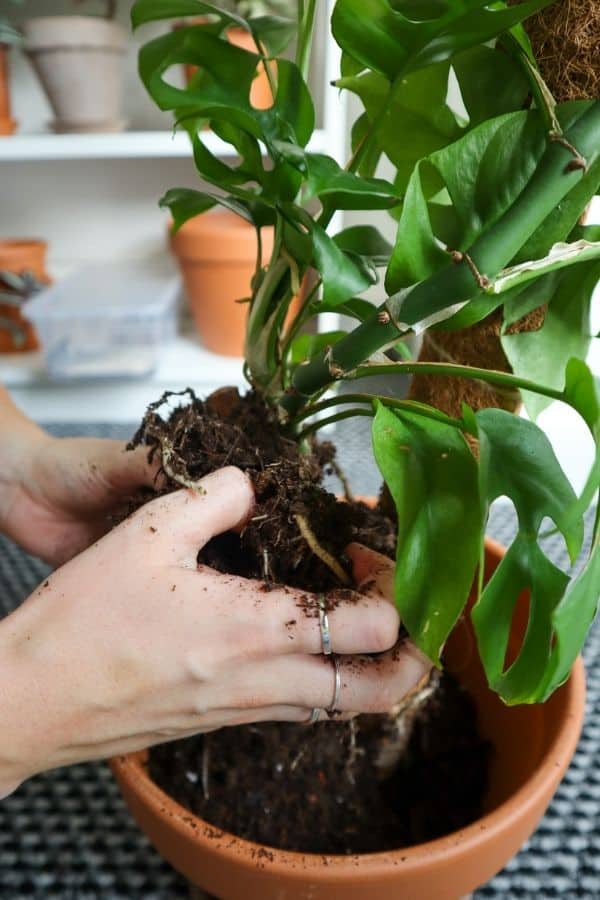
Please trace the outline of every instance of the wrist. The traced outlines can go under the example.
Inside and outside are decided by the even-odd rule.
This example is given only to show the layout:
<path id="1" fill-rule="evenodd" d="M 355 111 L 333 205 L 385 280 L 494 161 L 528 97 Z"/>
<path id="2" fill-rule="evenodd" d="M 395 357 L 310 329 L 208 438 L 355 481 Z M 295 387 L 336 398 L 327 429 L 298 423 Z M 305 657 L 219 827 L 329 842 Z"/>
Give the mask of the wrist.
<path id="1" fill-rule="evenodd" d="M 33 773 L 28 771 L 28 767 L 23 757 L 23 721 L 28 714 L 27 707 L 21 705 L 25 691 L 24 674 L 14 647 L 11 632 L 11 615 L 0 622 L 0 800 L 10 794 Z"/>
<path id="2" fill-rule="evenodd" d="M 51 754 L 46 750 L 48 725 L 50 710 L 44 694 L 43 681 L 40 677 L 31 647 L 34 642 L 33 630 L 30 626 L 27 603 L 0 622 L 0 799 L 9 795 L 22 783 L 39 772 L 51 767 L 47 762 Z"/>

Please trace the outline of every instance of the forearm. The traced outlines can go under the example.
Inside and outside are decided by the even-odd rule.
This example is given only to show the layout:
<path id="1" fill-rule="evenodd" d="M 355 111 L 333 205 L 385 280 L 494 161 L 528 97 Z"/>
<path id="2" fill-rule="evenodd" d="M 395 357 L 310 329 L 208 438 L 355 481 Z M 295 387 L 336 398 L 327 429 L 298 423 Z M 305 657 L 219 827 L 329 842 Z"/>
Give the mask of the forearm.
<path id="1" fill-rule="evenodd" d="M 28 673 L 27 653 L 21 652 L 30 636 L 21 630 L 21 617 L 17 611 L 0 622 L 0 800 L 10 794 L 24 781 L 37 771 L 32 758 L 33 751 L 40 748 L 40 741 L 32 732 L 41 717 L 43 704 L 38 702 L 36 710 L 34 701 L 37 691 L 33 672 Z"/>
<path id="2" fill-rule="evenodd" d="M 5 531 L 7 517 L 14 500 L 14 491 L 39 444 L 49 439 L 48 435 L 17 408 L 6 389 L 0 385 L 0 532 Z"/>

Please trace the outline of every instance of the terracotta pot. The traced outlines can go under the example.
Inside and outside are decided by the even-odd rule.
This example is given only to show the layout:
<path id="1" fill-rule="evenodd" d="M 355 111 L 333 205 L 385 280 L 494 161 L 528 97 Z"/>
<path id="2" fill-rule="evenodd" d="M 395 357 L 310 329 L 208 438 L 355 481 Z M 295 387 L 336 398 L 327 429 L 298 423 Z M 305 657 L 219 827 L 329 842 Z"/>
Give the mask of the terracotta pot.
<path id="1" fill-rule="evenodd" d="M 252 83 L 250 94 L 250 103 L 256 109 L 265 109 L 271 107 L 273 103 L 273 96 L 265 66 L 262 62 L 258 67 L 257 74 Z M 234 45 L 250 52 L 256 53 L 256 46 L 250 33 L 244 29 L 234 27 L 227 30 L 228 40 Z M 186 64 L 184 68 L 186 80 L 189 81 L 198 69 L 196 65 Z M 204 20 L 200 17 L 196 20 L 188 21 L 188 24 L 200 23 Z M 174 27 L 186 27 L 184 23 Z"/>
<path id="2" fill-rule="evenodd" d="M 0 240 L 0 270 L 8 271 L 16 274 L 29 273 L 42 283 L 49 284 L 51 280 L 46 272 L 46 261 L 47 243 L 41 240 Z M 0 352 L 22 352 L 38 349 L 39 342 L 33 326 L 22 314 L 19 308 L 11 305 L 0 303 L 0 319 L 9 319 L 24 336 L 24 343 L 17 342 L 13 331 L 0 325 Z"/>
<path id="3" fill-rule="evenodd" d="M 8 62 L 8 55 L 9 49 L 5 44 L 0 44 L 0 136 L 12 134 L 15 130 L 16 126 L 15 120 L 11 116 Z"/>
<path id="4" fill-rule="evenodd" d="M 124 124 L 121 111 L 123 62 L 128 42 L 128 34 L 122 26 L 115 22 L 91 16 L 46 16 L 27 20 L 23 26 L 28 52 L 56 117 L 52 125 L 53 130 L 59 132 L 111 132 L 123 130 Z"/>
<path id="5" fill-rule="evenodd" d="M 344 857 L 300 854 L 265 848 L 217 830 L 172 800 L 148 777 L 145 752 L 119 757 L 110 764 L 133 815 L 158 851 L 193 883 L 223 900 L 388 900 L 393 897 L 414 900 L 456 900 L 486 882 L 508 862 L 534 830 L 547 807 L 573 755 L 579 737 L 584 711 L 585 689 L 583 663 L 578 658 L 569 681 L 544 705 L 507 708 L 488 688 L 475 650 L 473 633 L 468 620 L 461 620 L 448 643 L 448 666 L 473 695 L 478 708 L 481 731 L 494 745 L 491 779 L 485 814 L 472 825 L 433 842 L 395 851 Z M 490 576 L 503 555 L 502 547 L 488 540 L 486 554 L 486 579 Z M 523 633 L 527 600 L 523 595 L 515 620 L 513 649 Z"/>
<path id="6" fill-rule="evenodd" d="M 248 303 L 235 302 L 250 296 L 252 279 L 256 263 L 257 245 L 255 228 L 229 210 L 213 210 L 190 220 L 170 238 L 172 251 L 177 257 L 181 270 L 188 302 L 203 344 L 213 352 L 230 356 L 243 356 Z M 263 262 L 267 262 L 273 247 L 273 228 L 262 228 Z"/>

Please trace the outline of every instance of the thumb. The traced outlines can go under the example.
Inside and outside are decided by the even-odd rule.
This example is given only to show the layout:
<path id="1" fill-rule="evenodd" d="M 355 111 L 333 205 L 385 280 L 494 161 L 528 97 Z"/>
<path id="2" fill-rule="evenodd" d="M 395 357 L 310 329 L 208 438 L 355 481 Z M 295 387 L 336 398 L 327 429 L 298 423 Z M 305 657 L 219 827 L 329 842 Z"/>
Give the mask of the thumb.
<path id="1" fill-rule="evenodd" d="M 377 593 L 393 602 L 394 594 L 394 562 L 387 557 L 356 542 L 348 545 L 345 551 L 352 564 L 354 579 L 359 589 L 369 584 L 370 592 Z"/>
<path id="2" fill-rule="evenodd" d="M 178 562 L 195 567 L 198 551 L 212 538 L 227 531 L 239 529 L 248 519 L 254 507 L 255 499 L 250 479 L 236 467 L 225 467 L 210 474 L 199 480 L 195 488 L 180 490 L 156 499 L 142 508 L 139 512 L 146 525 L 150 519 L 152 530 L 164 537 L 165 545 Z"/>

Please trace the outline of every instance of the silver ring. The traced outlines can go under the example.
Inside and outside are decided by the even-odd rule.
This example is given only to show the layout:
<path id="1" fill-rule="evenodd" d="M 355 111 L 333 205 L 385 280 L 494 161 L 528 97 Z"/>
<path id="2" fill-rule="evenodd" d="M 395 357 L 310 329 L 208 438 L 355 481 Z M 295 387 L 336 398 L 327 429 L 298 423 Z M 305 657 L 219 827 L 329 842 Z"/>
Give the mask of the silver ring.
<path id="1" fill-rule="evenodd" d="M 340 664 L 338 656 L 334 655 L 332 661 L 334 665 L 335 675 L 334 692 L 331 704 L 327 708 L 327 712 L 331 714 L 337 711 L 337 707 L 339 703 L 341 688 L 341 675 Z"/>
<path id="2" fill-rule="evenodd" d="M 332 650 L 327 610 L 326 599 L 324 595 L 320 595 L 318 599 L 319 609 L 319 624 L 321 636 L 322 652 L 325 655 L 332 655 Z"/>
<path id="3" fill-rule="evenodd" d="M 321 708 L 316 707 L 312 709 L 309 719 L 304 724 L 311 725 L 317 722 L 320 717 L 321 712 Z"/>

